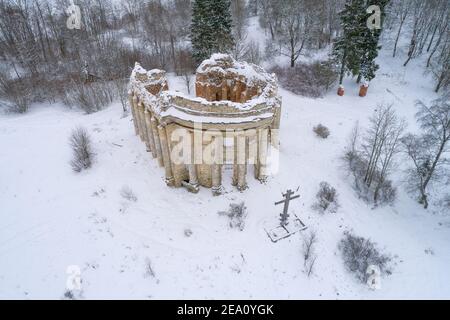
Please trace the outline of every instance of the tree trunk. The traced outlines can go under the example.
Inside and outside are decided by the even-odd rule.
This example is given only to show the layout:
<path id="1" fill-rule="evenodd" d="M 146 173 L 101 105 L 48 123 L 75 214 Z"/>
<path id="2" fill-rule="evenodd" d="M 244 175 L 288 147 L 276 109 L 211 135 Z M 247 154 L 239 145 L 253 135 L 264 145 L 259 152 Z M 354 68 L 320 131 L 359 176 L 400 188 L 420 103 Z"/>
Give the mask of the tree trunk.
<path id="1" fill-rule="evenodd" d="M 290 52 L 291 50 L 290 57 L 290 67 L 293 68 L 295 67 L 295 59 L 296 61 L 295 52 L 295 46 L 294 41 L 292 38 L 290 41 L 290 50 L 291 48 Z"/>
<path id="2" fill-rule="evenodd" d="M 361 72 L 360 74 L 359 72 L 356 82 L 358 84 L 361 82 L 362 78 Z"/>
<path id="3" fill-rule="evenodd" d="M 394 45 L 393 57 L 397 56 L 396 55 L 397 47 L 398 43 L 402 28 L 404 23 L 404 19 L 401 19 L 401 21 L 398 32 L 396 38 Z"/>
<path id="4" fill-rule="evenodd" d="M 437 85 L 435 89 L 435 92 L 438 93 L 441 88 L 443 82 L 445 77 L 445 74 L 446 73 L 442 72 L 439 78 Z"/>
<path id="5" fill-rule="evenodd" d="M 344 76 L 345 74 L 345 61 L 347 56 L 347 52 L 345 51 L 343 55 L 342 62 L 341 60 L 341 65 L 339 81 L 339 85 L 342 85 Z"/>
<path id="6" fill-rule="evenodd" d="M 423 205 L 425 210 L 426 209 L 427 209 L 429 204 L 428 203 L 427 195 L 426 194 L 424 189 L 422 188 L 420 189 L 421 195 L 419 201 L 419 203 Z"/>

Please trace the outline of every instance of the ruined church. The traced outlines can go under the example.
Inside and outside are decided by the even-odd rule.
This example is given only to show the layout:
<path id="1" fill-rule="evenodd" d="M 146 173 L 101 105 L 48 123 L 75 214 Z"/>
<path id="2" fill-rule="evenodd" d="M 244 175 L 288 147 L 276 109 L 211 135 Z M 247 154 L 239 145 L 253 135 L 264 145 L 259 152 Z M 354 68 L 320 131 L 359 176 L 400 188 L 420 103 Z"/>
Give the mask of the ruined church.
<path id="1" fill-rule="evenodd" d="M 130 78 L 129 97 L 135 132 L 145 144 L 152 156 L 164 170 L 166 184 L 173 187 L 184 187 L 193 192 L 198 192 L 200 186 L 212 189 L 213 195 L 218 195 L 223 191 L 222 180 L 225 168 L 230 170 L 232 184 L 242 191 L 247 188 L 247 176 L 250 172 L 257 179 L 264 182 L 270 173 L 271 158 L 277 153 L 279 145 L 278 135 L 280 126 L 281 100 L 278 91 L 276 75 L 266 73 L 260 66 L 234 60 L 231 56 L 224 54 L 214 54 L 200 65 L 196 72 L 195 97 L 176 91 L 170 90 L 165 71 L 155 69 L 147 71 L 137 62 Z"/>

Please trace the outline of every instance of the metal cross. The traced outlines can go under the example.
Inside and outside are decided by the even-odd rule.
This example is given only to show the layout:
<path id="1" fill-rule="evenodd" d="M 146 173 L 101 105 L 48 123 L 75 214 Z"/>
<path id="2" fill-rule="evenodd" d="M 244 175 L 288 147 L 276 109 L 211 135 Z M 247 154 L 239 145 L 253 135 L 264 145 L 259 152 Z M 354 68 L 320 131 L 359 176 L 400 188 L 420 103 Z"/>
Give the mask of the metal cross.
<path id="1" fill-rule="evenodd" d="M 286 198 L 285 199 L 275 203 L 275 205 L 283 204 L 284 203 L 283 213 L 280 215 L 281 219 L 281 225 L 287 225 L 287 219 L 289 216 L 288 212 L 289 204 L 290 201 L 296 199 L 300 197 L 300 195 L 298 195 L 291 197 L 295 192 L 291 191 L 293 190 L 288 189 L 286 193 L 281 195 Z"/>

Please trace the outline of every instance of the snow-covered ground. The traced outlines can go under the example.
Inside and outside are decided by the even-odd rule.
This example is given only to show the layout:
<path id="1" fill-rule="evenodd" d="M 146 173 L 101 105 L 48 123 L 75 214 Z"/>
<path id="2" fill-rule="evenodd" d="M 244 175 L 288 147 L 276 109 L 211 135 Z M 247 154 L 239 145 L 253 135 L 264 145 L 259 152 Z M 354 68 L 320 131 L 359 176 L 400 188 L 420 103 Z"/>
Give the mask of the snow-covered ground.
<path id="1" fill-rule="evenodd" d="M 182 189 L 167 189 L 163 179 L 164 172 L 150 156 L 134 133 L 131 117 L 122 118 L 121 106 L 115 104 L 100 112 L 88 115 L 57 105 L 34 106 L 26 115 L 0 115 L 0 298 L 61 298 L 65 292 L 68 266 L 77 265 L 81 270 L 83 298 L 190 298 L 247 298 L 252 299 L 311 298 L 315 299 L 450 298 L 450 217 L 449 213 L 423 209 L 403 191 L 401 166 L 395 176 L 399 189 L 399 197 L 394 206 L 374 209 L 357 198 L 339 160 L 355 121 L 364 126 L 379 102 L 393 103 L 394 107 L 409 123 L 409 130 L 416 130 L 414 101 L 420 98 L 427 102 L 434 98 L 431 81 L 423 75 L 419 60 L 402 69 L 400 60 L 389 58 L 390 53 L 383 51 L 380 60 L 381 67 L 365 98 L 357 97 L 358 86 L 349 80 L 345 83 L 346 95 L 338 98 L 333 89 L 324 99 L 307 99 L 280 89 L 283 98 L 280 165 L 279 172 L 264 185 L 249 177 L 249 189 L 241 194 L 230 185 L 230 172 L 225 173 L 226 194 L 214 198 L 206 188 L 195 196 Z M 371 291 L 345 270 L 337 245 L 345 230 L 353 230 L 355 234 L 369 237 L 388 253 L 396 256 L 393 275 L 382 279 L 381 290 Z M 301 252 L 302 233 L 274 244 L 267 237 L 263 227 L 276 224 L 281 208 L 273 206 L 287 188 L 298 188 L 301 198 L 292 203 L 291 208 L 318 236 L 318 256 L 314 275 L 309 278 L 304 274 Z M 71 130 L 80 125 L 86 127 L 92 138 L 96 159 L 92 169 L 76 175 L 70 168 L 71 151 L 68 142 Z M 311 209 L 320 181 L 327 181 L 338 189 L 341 206 L 336 214 L 320 215 Z M 239 201 L 245 201 L 249 213 L 244 231 L 229 229 L 226 219 L 216 213 Z M 311 130 L 318 122 L 328 126 L 332 135 L 326 140 L 319 140 Z M 119 194 L 124 185 L 130 187 L 139 199 L 131 203 Z M 185 91 L 182 80 L 171 76 L 170 87 Z M 151 276 L 147 270 L 150 262 L 155 275 Z M 193 231 L 189 238 L 185 234 L 186 229 Z"/>

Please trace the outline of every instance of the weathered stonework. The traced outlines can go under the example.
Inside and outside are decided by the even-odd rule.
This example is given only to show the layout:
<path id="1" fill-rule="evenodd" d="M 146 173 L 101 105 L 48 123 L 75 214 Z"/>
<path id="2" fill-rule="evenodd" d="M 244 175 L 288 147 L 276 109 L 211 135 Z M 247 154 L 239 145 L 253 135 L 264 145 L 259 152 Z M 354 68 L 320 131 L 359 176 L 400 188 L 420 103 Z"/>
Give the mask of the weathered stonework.
<path id="1" fill-rule="evenodd" d="M 227 55 L 215 54 L 199 66 L 196 73 L 196 98 L 177 92 L 170 91 L 164 70 L 156 70 L 146 71 L 137 63 L 131 75 L 129 97 L 136 135 L 139 135 L 152 155 L 165 170 L 166 182 L 169 186 L 180 187 L 185 186 L 190 192 L 198 192 L 200 186 L 212 188 L 213 194 L 220 194 L 222 190 L 222 174 L 225 166 L 233 166 L 233 184 L 240 190 L 246 189 L 248 166 L 253 164 L 255 178 L 265 182 L 269 171 L 267 167 L 270 150 L 278 149 L 278 132 L 280 124 L 281 100 L 277 92 L 277 83 L 275 75 L 268 74 L 261 68 L 255 65 L 236 61 Z"/>

